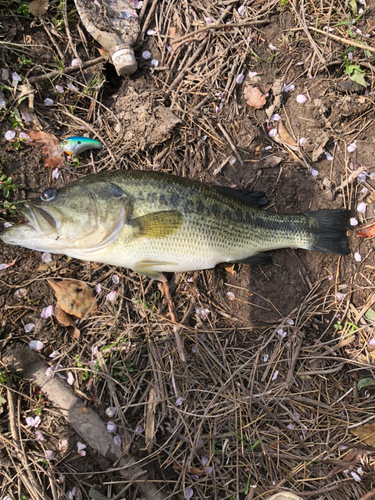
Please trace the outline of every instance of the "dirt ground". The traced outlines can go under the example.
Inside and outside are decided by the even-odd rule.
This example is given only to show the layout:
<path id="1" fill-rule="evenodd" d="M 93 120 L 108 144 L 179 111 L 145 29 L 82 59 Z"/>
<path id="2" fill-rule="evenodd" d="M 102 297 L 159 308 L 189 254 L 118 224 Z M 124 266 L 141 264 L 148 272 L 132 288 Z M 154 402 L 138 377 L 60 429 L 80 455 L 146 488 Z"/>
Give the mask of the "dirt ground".
<path id="1" fill-rule="evenodd" d="M 72 374 L 69 389 L 108 424 L 107 407 L 114 407 L 115 436 L 121 437 L 120 456 L 133 457 L 161 498 L 266 499 L 275 493 L 291 491 L 303 498 L 368 500 L 375 497 L 375 442 L 358 438 L 350 431 L 375 417 L 374 318 L 371 307 L 375 301 L 373 239 L 356 236 L 357 229 L 374 223 L 375 163 L 373 158 L 375 131 L 373 57 L 374 53 L 375 3 L 357 2 L 220 1 L 144 2 L 139 14 L 141 33 L 135 49 L 140 68 L 130 77 L 119 78 L 98 45 L 82 26 L 73 2 L 52 2 L 45 16 L 34 19 L 23 0 L 0 2 L 2 21 L 0 37 L 0 89 L 6 102 L 0 111 L 0 173 L 13 179 L 8 197 L 0 185 L 0 229 L 23 220 L 16 210 L 18 202 L 36 196 L 48 186 L 58 188 L 85 175 L 105 170 L 134 169 L 163 171 L 212 184 L 263 191 L 270 202 L 265 210 L 288 214 L 320 209 L 350 208 L 358 224 L 349 232 L 351 254 L 343 257 L 290 249 L 272 252 L 271 266 L 234 266 L 168 276 L 179 329 L 172 325 L 162 285 L 129 270 L 53 255 L 50 263 L 37 252 L 0 243 L 0 282 L 0 337 L 3 365 L 0 369 L 0 497 L 5 499 L 74 498 L 113 499 L 152 498 L 142 476 L 128 478 L 121 474 L 116 460 L 88 445 L 82 457 L 76 449 L 83 436 L 32 377 L 20 377 L 4 359 L 17 348 L 37 339 L 45 344 L 39 355 L 47 366 L 57 361 L 63 374 Z M 83 280 L 94 291 L 98 307 L 78 322 L 79 340 L 53 316 L 43 319 L 41 311 L 57 302 L 47 278 Z M 41 148 L 9 137 L 9 132 L 43 131 L 60 139 L 79 134 L 100 140 L 105 149 L 65 158 L 63 166 L 46 167 Z M 88 68 L 51 77 L 47 72 L 69 67 L 74 57 L 88 62 L 101 56 L 102 60 Z M 259 110 L 247 103 L 247 88 L 256 86 L 264 97 Z M 366 87 L 353 82 L 348 75 L 354 66 L 365 76 Z M 42 442 L 26 418 L 39 416 Z M 181 362 L 174 334 L 182 338 L 187 363 Z M 287 132 L 272 137 L 272 129 L 279 127 L 278 113 Z M 148 50 L 157 66 L 141 55 Z M 22 76 L 22 82 L 11 81 L 14 72 Z M 107 300 L 111 291 L 116 291 L 116 301 Z M 365 202 L 365 213 L 356 209 Z"/>

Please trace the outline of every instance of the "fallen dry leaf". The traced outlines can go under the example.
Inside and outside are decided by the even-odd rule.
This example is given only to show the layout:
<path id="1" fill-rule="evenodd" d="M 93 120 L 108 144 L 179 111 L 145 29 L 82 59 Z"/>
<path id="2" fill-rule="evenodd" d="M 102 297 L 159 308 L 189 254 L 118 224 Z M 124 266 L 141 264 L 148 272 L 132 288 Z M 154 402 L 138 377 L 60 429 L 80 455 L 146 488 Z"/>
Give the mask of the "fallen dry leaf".
<path id="1" fill-rule="evenodd" d="M 29 10 L 31 14 L 35 17 L 38 17 L 43 15 L 47 12 L 49 5 L 49 0 L 34 0 L 30 2 L 29 6 Z"/>
<path id="2" fill-rule="evenodd" d="M 194 466 L 191 466 L 186 469 L 186 465 L 182 466 L 175 462 L 173 462 L 172 467 L 174 470 L 181 471 L 185 470 L 188 474 L 193 474 L 199 476 L 206 475 L 207 473 L 207 471 Z"/>
<path id="3" fill-rule="evenodd" d="M 90 311 L 94 311 L 97 307 L 96 301 L 94 297 L 91 289 L 85 282 L 67 279 L 57 280 L 48 279 L 47 281 L 54 290 L 57 301 L 57 306 L 67 313 L 77 318 L 81 318 Z"/>
<path id="4" fill-rule="evenodd" d="M 60 146 L 60 140 L 56 136 L 40 131 L 25 131 L 31 139 L 29 144 L 33 146 L 42 147 L 42 153 L 44 165 L 47 167 L 53 168 L 65 165 L 65 157 L 63 149 Z"/>
<path id="5" fill-rule="evenodd" d="M 80 331 L 76 326 L 74 323 L 73 318 L 64 311 L 58 306 L 56 306 L 55 309 L 55 315 L 57 322 L 66 327 L 69 333 L 72 337 L 74 339 L 78 341 L 80 337 Z"/>
<path id="6" fill-rule="evenodd" d="M 375 423 L 368 423 L 370 424 L 365 424 L 353 429 L 351 429 L 351 433 L 358 437 L 361 441 L 365 442 L 367 445 L 375 447 Z"/>
<path id="7" fill-rule="evenodd" d="M 375 236 L 375 224 L 373 224 L 369 226 L 358 231 L 356 235 L 357 237 L 361 237 L 370 238 Z"/>
<path id="8" fill-rule="evenodd" d="M 146 420 L 145 431 L 146 449 L 147 447 L 148 452 L 151 452 L 154 443 L 155 431 L 155 413 L 156 407 L 158 403 L 158 394 L 156 388 L 151 388 L 149 395 Z"/>
<path id="9" fill-rule="evenodd" d="M 291 136 L 287 130 L 284 126 L 281 119 L 277 122 L 277 127 L 278 137 L 277 134 L 274 138 L 276 142 L 280 142 L 288 146 L 291 150 L 295 151 L 299 151 L 299 146 L 297 143 Z"/>
<path id="10" fill-rule="evenodd" d="M 291 492 L 279 492 L 266 499 L 269 500 L 302 500 L 302 498 Z"/>
<path id="11" fill-rule="evenodd" d="M 261 109 L 266 103 L 266 95 L 262 94 L 262 93 L 259 89 L 259 88 L 251 86 L 246 86 L 244 90 L 244 96 L 248 104 L 256 109 Z"/>

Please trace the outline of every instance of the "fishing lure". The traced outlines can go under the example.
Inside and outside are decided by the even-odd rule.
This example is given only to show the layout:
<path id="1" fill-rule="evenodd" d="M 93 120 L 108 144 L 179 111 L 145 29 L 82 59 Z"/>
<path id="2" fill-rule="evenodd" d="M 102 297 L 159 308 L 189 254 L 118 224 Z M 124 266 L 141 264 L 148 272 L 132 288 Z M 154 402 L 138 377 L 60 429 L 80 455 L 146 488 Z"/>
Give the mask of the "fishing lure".
<path id="1" fill-rule="evenodd" d="M 103 145 L 98 141 L 90 138 L 77 136 L 73 136 L 66 139 L 60 142 L 60 146 L 64 151 L 68 155 L 74 154 L 78 155 L 88 150 L 93 149 L 102 149 Z"/>

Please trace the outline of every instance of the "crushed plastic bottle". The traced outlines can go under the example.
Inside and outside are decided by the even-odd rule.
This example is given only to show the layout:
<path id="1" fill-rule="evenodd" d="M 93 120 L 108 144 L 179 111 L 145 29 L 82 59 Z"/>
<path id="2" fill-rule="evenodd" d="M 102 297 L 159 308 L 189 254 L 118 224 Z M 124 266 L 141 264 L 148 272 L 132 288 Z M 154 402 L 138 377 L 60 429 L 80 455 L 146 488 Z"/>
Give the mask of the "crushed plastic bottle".
<path id="1" fill-rule="evenodd" d="M 120 76 L 134 73 L 137 69 L 137 64 L 134 53 L 132 48 L 136 42 L 140 29 L 137 14 L 134 7 L 134 0 L 75 0 L 75 5 L 83 23 L 87 30 L 110 55 L 117 72 Z"/>

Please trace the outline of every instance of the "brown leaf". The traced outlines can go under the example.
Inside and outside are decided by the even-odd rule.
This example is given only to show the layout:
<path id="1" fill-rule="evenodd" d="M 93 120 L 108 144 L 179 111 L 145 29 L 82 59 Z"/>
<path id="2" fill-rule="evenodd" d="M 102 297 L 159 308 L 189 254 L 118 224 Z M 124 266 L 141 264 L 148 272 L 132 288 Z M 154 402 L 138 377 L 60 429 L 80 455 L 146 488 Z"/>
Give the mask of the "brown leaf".
<path id="1" fill-rule="evenodd" d="M 57 280 L 48 279 L 47 281 L 54 290 L 57 301 L 57 306 L 67 313 L 77 318 L 81 318 L 90 311 L 94 311 L 97 307 L 96 301 L 94 297 L 91 289 L 85 282 L 67 279 Z"/>
<path id="2" fill-rule="evenodd" d="M 358 231 L 356 235 L 357 237 L 361 237 L 370 238 L 375 236 L 375 224 L 373 224 L 369 226 Z"/>
<path id="3" fill-rule="evenodd" d="M 57 321 L 62 325 L 66 327 L 67 327 L 69 333 L 72 337 L 74 339 L 78 341 L 80 337 L 80 331 L 75 325 L 73 321 L 72 317 L 65 312 L 58 306 L 56 306 L 55 309 L 55 316 Z"/>
<path id="4" fill-rule="evenodd" d="M 145 433 L 146 447 L 149 452 L 151 452 L 154 443 L 155 433 L 155 413 L 156 407 L 158 403 L 158 394 L 156 388 L 151 388 L 149 395 L 149 399 L 147 408 L 147 412 L 145 429 Z"/>
<path id="5" fill-rule="evenodd" d="M 277 122 L 277 129 L 278 135 L 281 140 L 281 142 L 288 146 L 291 150 L 295 151 L 299 151 L 299 147 L 296 141 L 292 138 L 287 130 L 284 126 L 281 119 Z M 277 136 L 275 136 L 276 143 L 277 142 L 279 142 Z"/>
<path id="6" fill-rule="evenodd" d="M 353 429 L 351 429 L 351 433 L 352 433 L 356 436 L 362 441 L 371 446 L 375 447 L 375 423 L 368 423 L 370 424 L 365 424 Z"/>
<path id="7" fill-rule="evenodd" d="M 49 0 L 34 0 L 30 2 L 29 6 L 29 10 L 31 14 L 35 17 L 38 17 L 43 15 L 47 12 L 49 5 Z"/>
<path id="8" fill-rule="evenodd" d="M 60 146 L 60 140 L 56 136 L 40 131 L 34 131 L 27 131 L 27 133 L 30 138 L 30 145 L 40 147 L 42 147 L 42 153 L 44 165 L 48 167 L 52 168 L 65 165 L 65 157 L 63 149 Z"/>
<path id="9" fill-rule="evenodd" d="M 266 103 L 266 97 L 259 89 L 259 88 L 251 86 L 246 86 L 244 90 L 244 96 L 248 104 L 256 109 L 261 109 Z"/>

